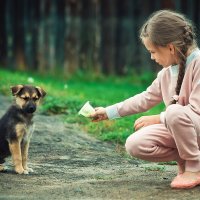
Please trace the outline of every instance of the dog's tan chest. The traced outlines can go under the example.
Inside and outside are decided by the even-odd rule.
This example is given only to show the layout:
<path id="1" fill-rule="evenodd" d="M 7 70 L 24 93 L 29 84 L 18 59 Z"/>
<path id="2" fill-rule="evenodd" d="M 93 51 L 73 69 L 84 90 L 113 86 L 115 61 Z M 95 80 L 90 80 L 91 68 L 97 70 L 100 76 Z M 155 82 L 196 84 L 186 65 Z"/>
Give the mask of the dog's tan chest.
<path id="1" fill-rule="evenodd" d="M 34 124 L 27 126 L 28 125 L 24 123 L 20 123 L 15 126 L 16 134 L 17 138 L 19 138 L 19 140 L 23 140 L 22 139 L 26 141 L 29 140 L 30 140 L 30 138 L 34 130 Z"/>

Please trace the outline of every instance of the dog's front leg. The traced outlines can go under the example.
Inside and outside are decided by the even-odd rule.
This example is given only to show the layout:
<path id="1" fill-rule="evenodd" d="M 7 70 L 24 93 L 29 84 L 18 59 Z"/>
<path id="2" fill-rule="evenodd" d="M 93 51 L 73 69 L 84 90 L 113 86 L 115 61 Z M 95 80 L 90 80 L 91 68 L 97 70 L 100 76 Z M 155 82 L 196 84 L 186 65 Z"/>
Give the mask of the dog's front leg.
<path id="1" fill-rule="evenodd" d="M 5 171 L 5 168 L 3 164 L 5 162 L 4 158 L 0 157 L 0 172 Z"/>
<path id="2" fill-rule="evenodd" d="M 9 142 L 9 146 L 13 161 L 15 168 L 16 173 L 20 174 L 27 173 L 24 170 L 23 165 L 22 167 L 22 162 L 21 147 L 20 143 L 17 139 L 17 141 Z"/>
<path id="3" fill-rule="evenodd" d="M 29 172 L 33 172 L 33 169 L 28 167 L 27 163 L 28 159 L 28 155 L 29 145 L 30 141 L 26 141 L 25 143 L 22 143 L 22 148 L 21 146 L 22 150 L 22 165 L 25 171 L 27 171 L 27 174 Z"/>
<path id="4" fill-rule="evenodd" d="M 5 169 L 4 165 L 2 164 L 0 164 L 0 172 L 4 171 Z"/>

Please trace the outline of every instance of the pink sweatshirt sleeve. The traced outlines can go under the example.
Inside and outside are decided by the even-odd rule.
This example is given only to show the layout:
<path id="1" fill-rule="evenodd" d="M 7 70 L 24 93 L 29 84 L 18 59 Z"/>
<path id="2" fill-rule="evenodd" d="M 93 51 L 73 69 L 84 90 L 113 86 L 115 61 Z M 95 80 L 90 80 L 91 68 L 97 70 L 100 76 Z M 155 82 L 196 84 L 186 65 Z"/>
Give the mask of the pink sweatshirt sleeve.
<path id="1" fill-rule="evenodd" d="M 162 74 L 162 71 L 160 71 L 157 77 L 147 89 L 147 90 L 130 98 L 129 98 L 122 102 L 106 107 L 106 112 L 108 116 L 109 119 L 112 119 L 129 115 L 147 111 L 148 110 L 159 103 L 163 100 L 162 97 L 160 82 Z"/>

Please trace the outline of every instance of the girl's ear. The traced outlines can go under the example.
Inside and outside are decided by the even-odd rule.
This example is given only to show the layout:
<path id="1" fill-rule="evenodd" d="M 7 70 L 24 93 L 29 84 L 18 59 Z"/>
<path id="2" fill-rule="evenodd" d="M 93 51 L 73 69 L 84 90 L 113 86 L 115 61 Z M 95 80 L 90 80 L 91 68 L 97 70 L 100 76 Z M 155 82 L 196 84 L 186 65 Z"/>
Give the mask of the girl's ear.
<path id="1" fill-rule="evenodd" d="M 167 45 L 169 49 L 171 54 L 174 55 L 175 55 L 175 46 L 174 45 L 170 43 L 170 44 Z"/>

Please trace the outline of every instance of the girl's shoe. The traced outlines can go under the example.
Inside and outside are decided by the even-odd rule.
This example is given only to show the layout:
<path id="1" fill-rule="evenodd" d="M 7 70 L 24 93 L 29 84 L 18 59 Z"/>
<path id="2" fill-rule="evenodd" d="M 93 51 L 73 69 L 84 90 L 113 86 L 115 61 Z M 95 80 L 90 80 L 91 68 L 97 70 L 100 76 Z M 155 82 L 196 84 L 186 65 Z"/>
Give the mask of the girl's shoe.
<path id="1" fill-rule="evenodd" d="M 190 180 L 189 178 L 189 180 L 182 176 L 184 175 L 180 174 L 178 175 L 177 175 L 171 183 L 171 187 L 177 189 L 188 189 L 198 186 L 196 185 L 200 185 L 200 176 L 195 179 L 196 180 Z"/>

